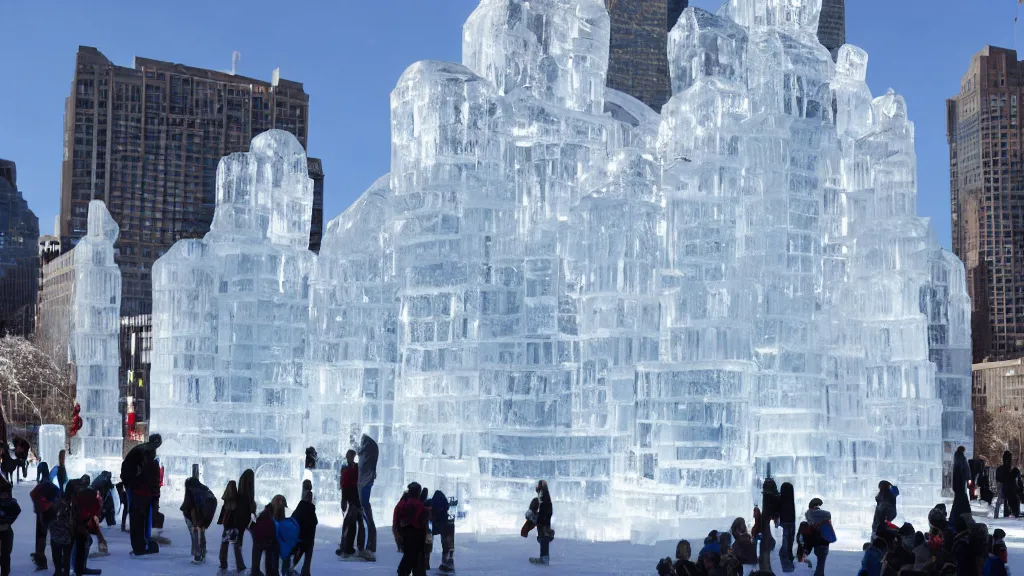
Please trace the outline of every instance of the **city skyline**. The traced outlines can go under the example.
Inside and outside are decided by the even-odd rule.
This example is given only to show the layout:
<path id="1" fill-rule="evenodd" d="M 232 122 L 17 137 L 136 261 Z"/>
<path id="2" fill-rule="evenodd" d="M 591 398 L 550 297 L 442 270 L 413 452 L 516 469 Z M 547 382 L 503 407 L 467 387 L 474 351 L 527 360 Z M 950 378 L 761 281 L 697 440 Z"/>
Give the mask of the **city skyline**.
<path id="1" fill-rule="evenodd" d="M 460 29 L 476 0 L 454 0 L 440 4 L 404 3 L 398 18 L 393 6 L 360 5 L 349 9 L 346 19 L 328 3 L 313 3 L 319 18 L 282 23 L 282 33 L 302 36 L 302 43 L 268 42 L 245 31 L 257 28 L 259 10 L 239 15 L 225 7 L 215 7 L 204 23 L 187 22 L 205 41 L 182 44 L 174 27 L 186 25 L 184 15 L 162 15 L 168 25 L 159 30 L 125 26 L 127 15 L 105 19 L 80 7 L 58 15 L 41 13 L 26 5 L 13 7 L 12 18 L 25 23 L 0 39 L 0 48 L 11 54 L 35 37 L 51 37 L 55 40 L 14 61 L 5 74 L 12 85 L 33 85 L 34 91 L 12 90 L 0 95 L 0 109 L 19 111 L 0 113 L 0 155 L 19 162 L 19 178 L 29 204 L 39 217 L 44 235 L 58 211 L 63 103 L 74 67 L 74 52 L 79 44 L 98 46 L 114 62 L 128 63 L 136 55 L 228 71 L 233 49 L 242 52 L 239 74 L 263 78 L 271 68 L 280 67 L 282 76 L 302 82 L 311 97 L 310 155 L 320 158 L 331 182 L 323 208 L 325 223 L 344 210 L 386 167 L 389 157 L 388 144 L 379 136 L 391 113 L 381 97 L 392 89 L 402 71 L 419 58 L 458 60 L 461 54 Z M 948 153 L 945 137 L 945 98 L 955 91 L 971 56 L 987 44 L 1012 47 L 1015 6 L 981 5 L 953 20 L 947 16 L 957 3 L 942 0 L 926 13 L 905 5 L 870 0 L 846 5 L 847 40 L 873 54 L 868 78 L 872 85 L 891 86 L 906 96 L 917 128 L 920 160 L 921 213 L 933 219 L 940 243 L 950 247 Z M 721 3 L 716 0 L 694 0 L 689 5 L 715 11 Z M 352 131 L 366 136 L 360 142 L 331 136 Z M 235 19 L 239 25 L 220 32 L 215 23 Z M 914 18 L 920 25 L 908 34 L 901 22 Z M 874 17 L 884 6 L 893 17 L 880 22 Z M 924 45 L 931 51 L 924 61 L 913 51 Z M 394 36 L 384 38 L 378 31 L 387 24 Z"/>

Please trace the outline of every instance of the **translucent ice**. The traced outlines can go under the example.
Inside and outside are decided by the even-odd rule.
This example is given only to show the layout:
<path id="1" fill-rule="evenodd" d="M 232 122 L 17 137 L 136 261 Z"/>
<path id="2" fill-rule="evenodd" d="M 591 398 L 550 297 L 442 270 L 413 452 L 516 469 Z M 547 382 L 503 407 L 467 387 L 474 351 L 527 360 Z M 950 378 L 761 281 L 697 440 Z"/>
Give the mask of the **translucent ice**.
<path id="1" fill-rule="evenodd" d="M 205 483 L 220 487 L 249 467 L 256 471 L 257 483 L 269 486 L 279 481 L 288 482 L 280 489 L 298 492 L 308 408 L 304 370 L 308 335 L 309 279 L 315 256 L 307 250 L 312 202 L 312 183 L 307 174 L 305 153 L 298 141 L 285 131 L 271 130 L 254 138 L 248 153 L 235 153 L 223 159 L 218 167 L 217 206 L 211 230 L 204 239 L 179 241 L 154 266 L 153 358 L 151 431 L 163 434 L 163 443 L 158 453 L 169 475 L 180 479 L 189 475 L 193 463 L 201 464 Z"/>
<path id="2" fill-rule="evenodd" d="M 38 456 L 42 462 L 46 462 L 51 469 L 57 465 L 59 461 L 59 452 L 65 449 L 66 443 L 66 435 L 65 426 L 61 424 L 46 424 L 40 426 L 39 433 L 39 451 Z"/>
<path id="3" fill-rule="evenodd" d="M 82 428 L 73 439 L 72 452 L 76 459 L 97 463 L 98 458 L 116 460 L 122 458 L 122 425 L 118 409 L 120 352 L 119 343 L 121 280 L 120 270 L 114 260 L 115 250 L 114 246 L 119 234 L 119 228 L 102 201 L 94 200 L 89 203 L 86 235 L 74 249 L 74 264 L 76 277 L 72 311 L 70 358 L 76 368 L 76 402 L 81 406 Z"/>

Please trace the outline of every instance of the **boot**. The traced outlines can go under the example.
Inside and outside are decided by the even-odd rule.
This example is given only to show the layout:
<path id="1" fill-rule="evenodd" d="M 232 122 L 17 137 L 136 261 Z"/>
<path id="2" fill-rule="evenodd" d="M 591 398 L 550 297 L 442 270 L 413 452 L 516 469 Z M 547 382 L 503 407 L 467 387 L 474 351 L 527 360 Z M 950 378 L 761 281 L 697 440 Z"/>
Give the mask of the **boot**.
<path id="1" fill-rule="evenodd" d="M 542 556 L 537 558 L 530 558 L 529 560 L 531 564 L 538 565 L 549 565 L 549 556 Z"/>
<path id="2" fill-rule="evenodd" d="M 376 558 L 374 552 L 368 549 L 366 549 L 361 553 L 361 557 L 365 560 L 369 562 L 376 562 Z"/>

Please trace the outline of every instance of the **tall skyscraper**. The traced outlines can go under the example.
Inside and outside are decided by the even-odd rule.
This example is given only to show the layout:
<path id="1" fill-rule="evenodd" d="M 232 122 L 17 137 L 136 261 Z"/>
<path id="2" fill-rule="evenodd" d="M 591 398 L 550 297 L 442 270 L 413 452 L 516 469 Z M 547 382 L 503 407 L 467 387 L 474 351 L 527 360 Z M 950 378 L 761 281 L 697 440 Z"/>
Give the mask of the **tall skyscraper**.
<path id="1" fill-rule="evenodd" d="M 610 45 L 610 56 L 607 83 L 609 87 L 631 95 L 658 112 L 671 96 L 667 49 L 668 33 L 688 4 L 688 0 L 604 0 L 611 20 Z"/>
<path id="2" fill-rule="evenodd" d="M 39 231 L 38 220 L 17 188 L 16 166 L 13 161 L 0 159 L 0 337 L 6 334 L 26 336 L 34 330 L 34 313 L 38 287 L 38 245 Z"/>
<path id="3" fill-rule="evenodd" d="M 832 55 L 834 61 L 837 57 L 839 48 L 846 43 L 846 33 L 845 0 L 822 0 L 822 6 L 819 20 L 818 33 L 819 42 L 827 48 Z"/>
<path id="4" fill-rule="evenodd" d="M 950 158 L 950 185 L 953 252 L 964 261 L 973 309 L 973 356 L 975 362 L 1008 360 L 1024 355 L 1024 201 L 1021 154 L 1024 150 L 1024 134 L 1021 130 L 1019 108 L 1024 92 L 1024 63 L 1019 62 L 1015 50 L 986 46 L 972 58 L 957 95 L 947 100 L 947 136 Z"/>
<path id="5" fill-rule="evenodd" d="M 269 82 L 218 71 L 136 57 L 132 67 L 116 66 L 95 48 L 82 46 L 77 51 L 74 79 L 66 103 L 60 217 L 61 248 L 70 251 L 85 234 L 88 203 L 94 199 L 103 200 L 121 229 L 117 257 L 123 276 L 122 315 L 149 314 L 151 307 L 151 266 L 177 239 L 202 237 L 209 230 L 215 204 L 217 164 L 223 156 L 247 150 L 252 137 L 273 127 L 290 131 L 306 148 L 308 135 L 308 97 L 300 83 L 280 78 L 276 69 Z M 311 244 L 319 244 L 319 237 L 311 239 Z"/>

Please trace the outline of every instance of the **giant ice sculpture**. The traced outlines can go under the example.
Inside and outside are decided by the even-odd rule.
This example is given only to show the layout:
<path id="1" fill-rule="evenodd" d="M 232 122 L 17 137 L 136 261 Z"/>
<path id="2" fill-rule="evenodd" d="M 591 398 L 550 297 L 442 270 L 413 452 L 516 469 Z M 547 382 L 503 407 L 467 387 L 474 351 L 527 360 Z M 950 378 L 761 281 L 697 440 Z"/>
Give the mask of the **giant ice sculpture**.
<path id="1" fill-rule="evenodd" d="M 392 159 L 387 220 L 348 218 L 346 235 L 380 239 L 334 257 L 354 264 L 365 252 L 393 263 L 398 323 L 394 424 L 401 442 L 381 449 L 402 452 L 405 475 L 473 502 L 470 520 L 480 531 L 498 527 L 519 513 L 535 478 L 549 478 L 563 517 L 580 519 L 565 532 L 580 537 L 670 537 L 683 518 L 720 518 L 747 513 L 768 464 L 778 480 L 794 482 L 801 497 L 823 496 L 841 521 L 863 522 L 880 478 L 902 485 L 904 511 L 917 514 L 938 501 L 943 463 L 957 444 L 971 443 L 969 329 L 962 264 L 936 246 L 926 220 L 916 216 L 916 163 L 905 101 L 891 93 L 874 100 L 865 82 L 867 54 L 851 45 L 843 48 L 836 65 L 815 37 L 820 1 L 730 0 L 718 15 L 689 8 L 669 36 L 674 96 L 659 116 L 621 93 L 604 89 L 609 20 L 598 0 L 483 0 L 464 27 L 463 65 L 423 61 L 408 68 L 392 94 Z M 358 319 L 363 343 L 389 324 L 360 311 L 376 300 L 350 298 L 327 317 Z M 358 401 L 361 375 L 355 374 L 345 396 Z M 365 197 L 369 202 L 386 187 L 380 182 Z M 627 522 L 586 522 L 608 515 Z"/>
<path id="2" fill-rule="evenodd" d="M 235 153 L 221 160 L 217 173 L 217 206 L 210 232 L 201 240 L 181 240 L 154 264 L 153 322 L 152 411 L 151 431 L 161 433 L 164 440 L 158 454 L 169 475 L 179 479 L 189 476 L 193 462 L 201 465 L 203 478 L 210 486 L 222 486 L 247 468 L 256 470 L 257 485 L 269 490 L 298 492 L 305 438 L 304 422 L 308 411 L 304 371 L 308 330 L 309 278 L 316 257 L 307 250 L 312 202 L 312 182 L 307 175 L 305 152 L 293 135 L 273 129 L 254 138 L 248 153 Z"/>
<path id="3" fill-rule="evenodd" d="M 421 61 L 404 72 L 391 96 L 391 171 L 329 225 L 317 262 L 300 243 L 310 194 L 297 142 L 275 131 L 255 138 L 250 155 L 233 155 L 221 165 L 215 226 L 205 240 L 178 243 L 154 268 L 153 429 L 166 435 L 162 453 L 179 475 L 197 458 L 221 481 L 250 465 L 269 466 L 267 476 L 297 474 L 303 439 L 318 448 L 326 477 L 363 432 L 377 437 L 381 450 L 377 484 L 386 488 L 414 480 L 458 498 L 472 530 L 506 530 L 516 523 L 538 477 L 550 480 L 563 537 L 651 539 L 676 536 L 683 522 L 747 515 L 768 466 L 778 481 L 793 481 L 801 500 L 822 496 L 838 522 L 866 523 L 879 479 L 902 486 L 901 510 L 918 522 L 939 497 L 942 471 L 957 444 L 971 444 L 969 307 L 962 263 L 935 243 L 926 220 L 917 216 L 914 134 L 903 99 L 892 93 L 874 99 L 866 83 L 867 54 L 854 46 L 843 46 L 835 64 L 815 36 L 820 0 L 729 0 L 718 15 L 688 8 L 672 31 L 668 46 L 674 96 L 659 115 L 625 94 L 605 88 L 609 18 L 600 0 L 483 0 L 464 26 L 463 64 Z M 288 201 L 295 211 L 271 208 Z"/>
<path id="4" fill-rule="evenodd" d="M 74 248 L 75 285 L 71 323 L 70 359 L 76 368 L 76 401 L 81 407 L 83 426 L 73 439 L 71 452 L 76 461 L 107 469 L 122 458 L 123 432 L 118 408 L 120 352 L 119 344 L 121 275 L 114 258 L 119 228 L 102 201 L 92 200 L 88 206 L 87 233 Z"/>

